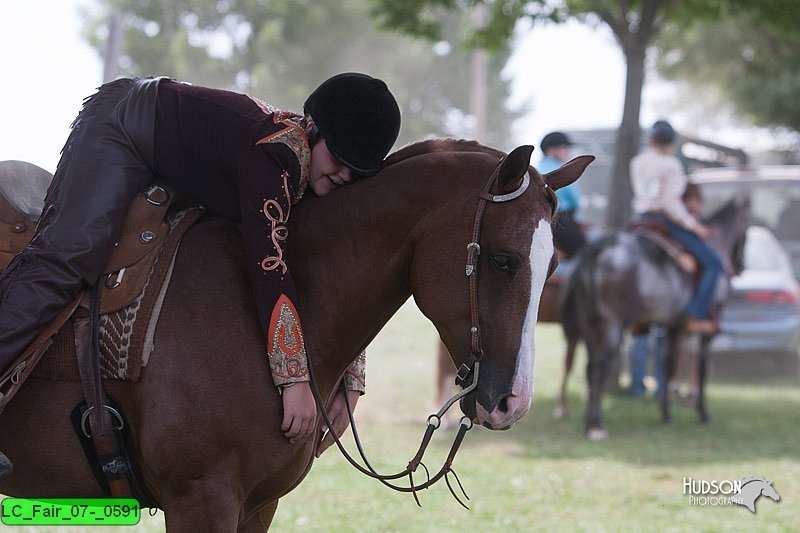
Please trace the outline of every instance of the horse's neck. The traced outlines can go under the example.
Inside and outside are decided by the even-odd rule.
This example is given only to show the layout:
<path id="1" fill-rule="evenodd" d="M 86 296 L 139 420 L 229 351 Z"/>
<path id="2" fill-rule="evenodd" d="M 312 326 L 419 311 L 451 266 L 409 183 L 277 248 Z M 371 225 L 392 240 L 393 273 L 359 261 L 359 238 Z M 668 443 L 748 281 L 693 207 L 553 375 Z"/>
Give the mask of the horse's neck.
<path id="1" fill-rule="evenodd" d="M 360 350 L 364 348 L 411 294 L 409 271 L 411 259 L 410 233 L 426 207 L 418 203 L 419 197 L 408 193 L 412 180 L 402 183 L 392 183 L 385 180 L 381 183 L 362 183 L 343 188 L 323 198 L 309 198 L 300 203 L 291 232 L 292 257 L 290 263 L 300 302 L 300 312 L 311 355 L 323 386 L 334 386 L 333 381 Z"/>
<path id="2" fill-rule="evenodd" d="M 710 232 L 707 241 L 718 253 L 724 257 L 729 257 L 733 250 L 733 244 L 734 240 L 732 236 L 728 235 L 723 227 L 717 226 L 709 226 Z"/>
<path id="3" fill-rule="evenodd" d="M 741 236 L 741 232 L 745 230 L 737 223 L 736 217 L 732 216 L 710 221 L 709 220 L 708 226 L 710 230 L 710 234 L 707 241 L 711 246 L 719 255 L 723 262 L 724 267 L 723 271 L 723 275 L 730 276 L 734 271 L 733 258 L 737 242 Z"/>
<path id="4" fill-rule="evenodd" d="M 707 221 L 707 224 L 711 231 L 711 238 L 712 244 L 716 247 L 718 252 L 731 255 L 746 225 L 742 224 L 739 219 L 740 215 L 737 209 L 728 206 L 718 215 Z"/>

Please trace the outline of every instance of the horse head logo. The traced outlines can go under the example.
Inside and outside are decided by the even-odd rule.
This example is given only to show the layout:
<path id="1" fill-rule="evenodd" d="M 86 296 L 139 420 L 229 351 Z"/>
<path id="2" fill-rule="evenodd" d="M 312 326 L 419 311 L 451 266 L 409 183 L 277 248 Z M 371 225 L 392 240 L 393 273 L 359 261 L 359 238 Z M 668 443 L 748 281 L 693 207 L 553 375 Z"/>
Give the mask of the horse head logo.
<path id="1" fill-rule="evenodd" d="M 747 507 L 751 512 L 756 513 L 755 504 L 757 499 L 763 495 L 768 497 L 776 502 L 780 501 L 780 496 L 773 486 L 771 481 L 766 480 L 766 478 L 758 476 L 743 477 L 741 481 L 741 491 L 738 497 L 732 497 L 731 502 Z"/>

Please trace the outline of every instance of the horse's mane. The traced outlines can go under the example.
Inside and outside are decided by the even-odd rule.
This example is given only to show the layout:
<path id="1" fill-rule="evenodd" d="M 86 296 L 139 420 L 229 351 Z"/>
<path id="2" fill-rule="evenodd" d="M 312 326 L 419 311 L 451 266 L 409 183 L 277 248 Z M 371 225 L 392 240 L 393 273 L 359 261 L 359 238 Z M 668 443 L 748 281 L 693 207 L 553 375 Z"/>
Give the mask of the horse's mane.
<path id="1" fill-rule="evenodd" d="M 500 150 L 483 145 L 473 140 L 446 138 L 437 138 L 416 142 L 405 146 L 389 155 L 386 160 L 386 167 L 418 156 L 438 152 L 464 152 L 483 153 L 495 156 L 498 160 L 503 158 L 507 155 Z M 555 192 L 550 187 L 545 187 L 545 195 L 554 214 L 556 212 L 557 200 Z M 532 176 L 540 176 L 534 167 L 530 167 L 533 172 Z M 543 178 L 539 177 L 543 185 L 545 185 Z"/>
<path id="2" fill-rule="evenodd" d="M 387 166 L 389 166 L 420 155 L 437 152 L 473 152 L 486 153 L 501 158 L 505 156 L 502 151 L 482 145 L 476 141 L 470 140 L 447 138 L 437 138 L 416 142 L 403 147 L 389 155 L 386 161 Z"/>

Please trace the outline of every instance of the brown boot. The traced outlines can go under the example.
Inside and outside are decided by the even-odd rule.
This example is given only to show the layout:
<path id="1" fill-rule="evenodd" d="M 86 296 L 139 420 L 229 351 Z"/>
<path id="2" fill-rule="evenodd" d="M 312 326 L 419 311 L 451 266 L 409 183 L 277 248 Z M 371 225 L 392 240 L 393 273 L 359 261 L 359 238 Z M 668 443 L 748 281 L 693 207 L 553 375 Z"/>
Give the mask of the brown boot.
<path id="1" fill-rule="evenodd" d="M 13 465 L 6 455 L 0 452 L 0 477 L 11 473 L 13 469 Z"/>
<path id="2" fill-rule="evenodd" d="M 706 319 L 699 319 L 691 317 L 687 317 L 685 321 L 685 328 L 688 333 L 698 333 L 708 335 L 716 334 L 718 330 L 716 323 L 714 321 Z"/>

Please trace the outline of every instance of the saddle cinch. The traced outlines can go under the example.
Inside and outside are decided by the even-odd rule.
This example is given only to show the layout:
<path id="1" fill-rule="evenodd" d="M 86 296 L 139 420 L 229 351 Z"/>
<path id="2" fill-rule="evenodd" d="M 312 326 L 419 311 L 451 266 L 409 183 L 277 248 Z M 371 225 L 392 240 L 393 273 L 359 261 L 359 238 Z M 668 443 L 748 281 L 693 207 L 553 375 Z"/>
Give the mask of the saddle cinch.
<path id="1" fill-rule="evenodd" d="M 161 263 L 171 263 L 182 236 L 202 214 L 202 208 L 193 208 L 175 213 L 168 211 L 174 197 L 173 190 L 159 185 L 154 185 L 142 191 L 135 199 L 130 207 L 118 241 L 101 278 L 99 297 L 99 314 L 107 317 L 128 308 L 141 297 L 149 279 L 154 276 L 154 268 L 160 255 L 170 255 Z M 0 165 L 0 273 L 6 268 L 14 255 L 24 248 L 33 236 L 52 175 L 40 167 L 20 161 L 2 161 Z M 88 292 L 73 303 L 58 316 L 0 377 L 0 412 L 34 370 L 56 335 L 67 336 L 72 339 L 79 340 L 75 333 L 63 327 L 74 314 L 86 315 L 89 307 Z M 159 287 L 166 281 L 163 276 L 155 281 Z"/>

